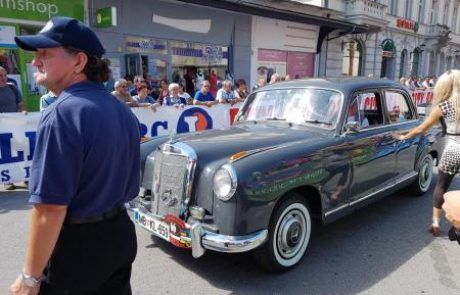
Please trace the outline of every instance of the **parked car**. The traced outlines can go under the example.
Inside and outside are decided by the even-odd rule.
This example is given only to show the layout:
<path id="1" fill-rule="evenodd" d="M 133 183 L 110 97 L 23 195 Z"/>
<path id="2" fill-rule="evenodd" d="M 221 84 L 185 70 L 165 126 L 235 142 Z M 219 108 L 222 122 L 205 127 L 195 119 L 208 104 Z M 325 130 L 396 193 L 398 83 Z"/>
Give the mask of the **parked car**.
<path id="1" fill-rule="evenodd" d="M 420 120 L 409 93 L 398 84 L 388 80 L 342 78 L 297 80 L 270 85 L 257 90 L 246 99 L 230 128 L 155 138 L 141 145 L 143 163 L 141 197 L 132 203 L 135 223 L 178 247 L 191 248 L 193 257 L 200 257 L 207 250 L 226 252 L 254 251 L 256 260 L 265 268 L 272 271 L 285 271 L 297 265 L 306 252 L 310 240 L 314 217 L 325 225 L 367 204 L 407 186 L 413 194 L 421 195 L 430 190 L 434 160 L 441 154 L 442 144 L 436 131 L 410 140 L 398 141 L 391 136 L 395 132 L 405 132 L 419 124 Z"/>

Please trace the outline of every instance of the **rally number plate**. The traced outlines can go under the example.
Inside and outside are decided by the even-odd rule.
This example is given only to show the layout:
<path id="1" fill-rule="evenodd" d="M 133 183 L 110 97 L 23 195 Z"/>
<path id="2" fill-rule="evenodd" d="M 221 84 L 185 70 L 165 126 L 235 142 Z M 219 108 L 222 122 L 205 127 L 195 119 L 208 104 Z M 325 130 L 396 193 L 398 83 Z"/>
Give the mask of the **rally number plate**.
<path id="1" fill-rule="evenodd" d="M 170 239 L 169 224 L 168 224 L 153 216 L 143 213 L 138 210 L 134 210 L 134 222 L 139 225 L 146 229 L 155 235 L 167 241 L 170 241 Z"/>

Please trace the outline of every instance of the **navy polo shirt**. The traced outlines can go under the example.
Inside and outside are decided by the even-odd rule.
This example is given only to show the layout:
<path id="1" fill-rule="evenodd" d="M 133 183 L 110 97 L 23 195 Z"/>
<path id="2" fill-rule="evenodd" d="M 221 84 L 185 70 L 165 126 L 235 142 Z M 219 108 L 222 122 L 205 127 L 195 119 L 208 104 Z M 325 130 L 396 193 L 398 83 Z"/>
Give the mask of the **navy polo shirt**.
<path id="1" fill-rule="evenodd" d="M 86 217 L 98 215 L 137 196 L 140 182 L 140 140 L 138 120 L 128 107 L 105 89 L 103 84 L 85 81 L 73 85 L 64 90 L 59 96 L 57 101 L 44 110 L 38 128 L 36 144 L 31 170 L 30 183 L 30 202 L 36 204 L 68 205 L 68 214 L 74 217 Z"/>

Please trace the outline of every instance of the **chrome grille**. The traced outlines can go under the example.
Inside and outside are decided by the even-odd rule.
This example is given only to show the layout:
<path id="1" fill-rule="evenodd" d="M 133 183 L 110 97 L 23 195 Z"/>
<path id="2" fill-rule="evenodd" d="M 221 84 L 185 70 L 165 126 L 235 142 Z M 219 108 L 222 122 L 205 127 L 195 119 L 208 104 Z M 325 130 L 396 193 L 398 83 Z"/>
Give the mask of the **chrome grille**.
<path id="1" fill-rule="evenodd" d="M 155 151 L 154 155 L 153 176 L 153 185 L 152 190 L 153 194 L 152 213 L 162 216 L 170 214 L 181 217 L 184 217 L 190 199 L 191 187 L 193 180 L 193 174 L 196 163 L 196 153 L 189 147 L 182 143 L 167 143 L 159 149 Z"/>

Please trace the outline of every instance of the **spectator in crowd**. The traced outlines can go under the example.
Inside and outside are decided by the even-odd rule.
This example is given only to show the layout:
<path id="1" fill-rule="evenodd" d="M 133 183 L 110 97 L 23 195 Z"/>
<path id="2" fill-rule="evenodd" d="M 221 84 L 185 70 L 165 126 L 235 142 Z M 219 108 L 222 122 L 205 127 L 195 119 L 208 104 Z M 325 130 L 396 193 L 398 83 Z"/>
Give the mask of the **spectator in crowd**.
<path id="1" fill-rule="evenodd" d="M 115 89 L 112 93 L 112 95 L 113 95 L 126 104 L 131 107 L 136 107 L 138 106 L 136 101 L 132 98 L 128 91 L 128 84 L 127 80 L 123 79 L 119 79 L 114 83 Z"/>
<path id="2" fill-rule="evenodd" d="M 15 85 L 7 82 L 8 77 L 7 76 L 7 72 L 4 67 L 0 67 L 0 113 L 22 112 L 25 114 L 27 114 L 25 106 L 21 95 L 19 91 Z M 12 183 L 4 183 L 4 189 L 9 190 L 13 190 L 17 187 Z"/>
<path id="3" fill-rule="evenodd" d="M 236 92 L 238 100 L 239 101 L 237 102 L 242 101 L 249 95 L 249 90 L 248 92 L 246 81 L 243 79 L 238 79 L 236 82 Z"/>
<path id="4" fill-rule="evenodd" d="M 273 73 L 273 74 L 270 79 L 270 83 L 268 84 L 273 84 L 281 81 L 281 78 L 279 74 L 277 73 Z"/>
<path id="5" fill-rule="evenodd" d="M 443 118 L 445 122 L 448 136 L 446 142 L 445 148 L 439 163 L 437 183 L 434 191 L 433 200 L 433 207 L 432 224 L 430 230 L 434 236 L 440 235 L 440 220 L 442 211 L 441 207 L 444 201 L 443 196 L 449 187 L 451 182 L 454 177 L 460 170 L 460 159 L 458 152 L 460 149 L 460 143 L 459 139 L 460 133 L 460 116 L 458 115 L 460 111 L 460 70 L 449 70 L 441 76 L 435 86 L 433 93 L 433 107 L 429 117 L 425 119 L 421 125 L 411 130 L 406 134 L 395 134 L 395 138 L 399 140 L 404 140 L 412 138 L 427 131 L 439 122 Z"/>
<path id="6" fill-rule="evenodd" d="M 404 86 L 406 86 L 405 83 L 406 83 L 406 79 L 403 75 L 399 80 L 400 84 Z"/>
<path id="7" fill-rule="evenodd" d="M 161 105 L 155 101 L 155 99 L 148 95 L 148 89 L 146 84 L 144 83 L 140 83 L 142 84 L 138 84 L 137 92 L 138 94 L 133 97 L 139 107 L 148 107 L 152 109 L 153 111 L 157 111 L 155 109 Z"/>
<path id="8" fill-rule="evenodd" d="M 208 81 L 206 80 L 202 80 L 200 90 L 196 92 L 193 103 L 196 105 L 204 105 L 210 107 L 219 102 L 217 102 L 209 91 L 210 85 Z"/>
<path id="9" fill-rule="evenodd" d="M 430 78 L 429 77 L 425 77 L 423 80 L 422 85 L 422 87 L 426 89 L 431 88 L 429 81 Z"/>
<path id="10" fill-rule="evenodd" d="M 258 80 L 256 84 L 253 88 L 253 90 L 255 90 L 266 85 L 266 79 L 262 78 Z"/>
<path id="11" fill-rule="evenodd" d="M 174 106 L 177 108 L 182 108 L 187 104 L 187 100 L 183 97 L 180 96 L 180 88 L 179 84 L 175 83 L 171 83 L 168 87 L 170 94 L 169 96 L 165 97 L 163 101 L 163 105 L 170 106 Z"/>
<path id="12" fill-rule="evenodd" d="M 218 83 L 219 78 L 216 73 L 215 70 L 211 70 L 208 80 L 210 84 L 210 87 L 209 92 L 210 92 L 212 96 L 216 97 L 218 88 L 217 85 L 217 81 Z"/>
<path id="13" fill-rule="evenodd" d="M 141 84 L 145 84 L 146 83 L 144 77 L 141 75 L 136 75 L 135 77 L 134 75 L 133 83 L 134 83 L 132 88 L 134 88 L 130 91 L 130 95 L 134 97 L 136 94 L 137 96 L 137 91 Z"/>
<path id="14" fill-rule="evenodd" d="M 139 190 L 140 150 L 140 135 L 138 122 L 134 114 L 107 91 L 103 84 L 109 77 L 109 66 L 102 58 L 105 51 L 97 36 L 89 27 L 75 19 L 66 17 L 53 17 L 37 35 L 15 37 L 15 42 L 23 49 L 37 52 L 31 64 L 38 69 L 34 75 L 36 83 L 44 86 L 57 95 L 61 95 L 60 100 L 43 113 L 38 126 L 36 145 L 30 173 L 30 201 L 33 205 L 30 220 L 30 230 L 27 254 L 22 272 L 9 289 L 12 294 L 131 294 L 130 280 L 132 264 L 137 253 L 136 234 L 134 225 L 126 211 L 124 204 L 137 196 Z"/>
<path id="15" fill-rule="evenodd" d="M 224 80 L 222 84 L 222 88 L 218 90 L 217 94 L 216 99 L 219 103 L 229 103 L 232 105 L 238 101 L 238 98 L 235 91 L 232 90 L 233 85 L 231 81 L 229 80 Z"/>
<path id="16" fill-rule="evenodd" d="M 48 106 L 55 102 L 58 98 L 59 97 L 52 92 L 53 91 L 48 91 L 47 93 L 40 97 L 40 112 L 44 111 Z"/>
<path id="17" fill-rule="evenodd" d="M 193 76 L 190 72 L 186 72 L 188 73 L 184 76 L 185 82 L 185 92 L 189 94 L 190 96 L 194 95 L 195 91 L 194 77 Z"/>
<path id="18" fill-rule="evenodd" d="M 189 93 L 184 91 L 184 86 L 183 84 L 179 84 L 179 96 L 185 99 L 188 105 L 189 104 L 193 104 L 193 100 Z"/>
<path id="19" fill-rule="evenodd" d="M 15 112 L 25 112 L 26 108 L 21 95 L 17 87 L 13 84 L 7 82 L 7 71 L 2 67 L 0 67 L 0 113 Z"/>
<path id="20" fill-rule="evenodd" d="M 166 79 L 162 79 L 160 82 L 160 86 L 159 95 L 157 101 L 160 105 L 163 104 L 164 98 L 168 97 L 170 95 L 169 86 L 169 81 Z"/>

